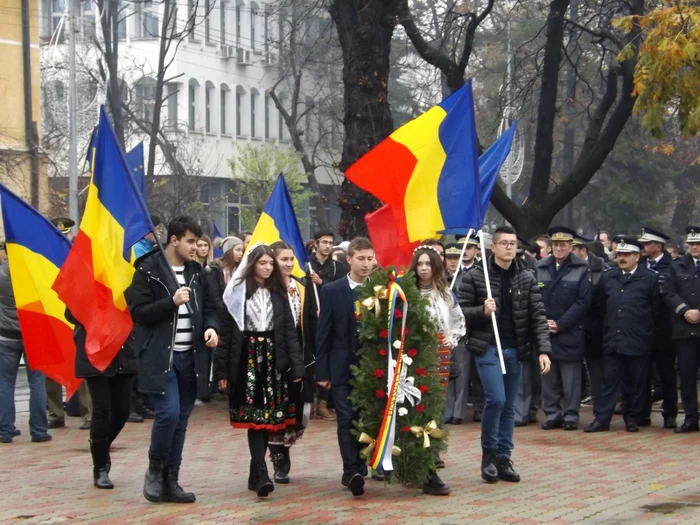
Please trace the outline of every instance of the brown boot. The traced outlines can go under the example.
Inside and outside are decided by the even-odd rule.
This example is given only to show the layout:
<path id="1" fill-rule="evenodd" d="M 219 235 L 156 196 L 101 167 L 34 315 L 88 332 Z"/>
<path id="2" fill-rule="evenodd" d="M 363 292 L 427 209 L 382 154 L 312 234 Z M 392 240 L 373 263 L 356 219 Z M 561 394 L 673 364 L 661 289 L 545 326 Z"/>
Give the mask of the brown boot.
<path id="1" fill-rule="evenodd" d="M 336 416 L 334 410 L 328 408 L 326 400 L 320 400 L 318 405 L 317 416 L 320 419 L 325 420 L 329 420 L 336 421 Z"/>

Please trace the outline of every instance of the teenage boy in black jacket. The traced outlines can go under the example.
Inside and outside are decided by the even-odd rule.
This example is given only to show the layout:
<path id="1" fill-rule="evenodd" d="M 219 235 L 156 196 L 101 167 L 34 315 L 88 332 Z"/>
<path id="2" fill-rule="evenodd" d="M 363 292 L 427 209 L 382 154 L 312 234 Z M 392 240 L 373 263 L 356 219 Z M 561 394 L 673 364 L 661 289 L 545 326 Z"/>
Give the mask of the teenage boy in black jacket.
<path id="1" fill-rule="evenodd" d="M 147 500 L 153 502 L 168 501 L 182 503 L 195 502 L 195 494 L 184 492 L 177 482 L 188 421 L 199 390 L 205 393 L 208 387 L 208 349 L 217 347 L 219 326 L 217 315 L 217 303 L 221 300 L 208 285 L 202 267 L 194 260 L 197 239 L 203 234 L 201 228 L 192 217 L 182 216 L 173 219 L 168 226 L 165 254 L 157 250 L 149 252 L 136 262 L 136 271 L 127 294 L 127 301 L 134 324 L 139 360 L 139 388 L 141 392 L 152 394 L 155 415 L 149 452 L 149 467 L 145 477 L 143 494 Z"/>

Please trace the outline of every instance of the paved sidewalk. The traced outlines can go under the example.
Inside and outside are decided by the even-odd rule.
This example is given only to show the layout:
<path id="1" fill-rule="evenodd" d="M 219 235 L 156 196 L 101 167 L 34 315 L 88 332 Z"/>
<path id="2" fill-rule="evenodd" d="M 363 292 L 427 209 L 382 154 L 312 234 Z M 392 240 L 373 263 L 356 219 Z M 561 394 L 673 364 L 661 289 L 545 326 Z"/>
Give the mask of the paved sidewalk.
<path id="1" fill-rule="evenodd" d="M 292 450 L 292 484 L 277 486 L 267 501 L 259 500 L 247 489 L 248 450 L 245 432 L 231 430 L 224 402 L 196 407 L 191 419 L 181 475 L 184 487 L 197 493 L 195 505 L 148 504 L 141 495 L 151 423 L 128 424 L 112 450 L 114 491 L 93 489 L 87 431 L 78 430 L 79 418 L 69 418 L 65 429 L 53 430 L 54 441 L 42 444 L 30 443 L 26 413 L 17 418 L 22 434 L 12 445 L 0 445 L 0 524 L 169 524 L 260 523 L 444 524 L 629 523 L 700 523 L 700 434 L 675 435 L 660 428 L 660 414 L 654 414 L 654 426 L 635 434 L 626 433 L 620 417 L 615 418 L 612 432 L 590 435 L 581 432 L 541 431 L 537 425 L 516 430 L 515 466 L 524 479 L 520 484 L 486 485 L 479 477 L 480 452 L 478 423 L 451 427 L 450 450 L 443 456 L 448 466 L 439 473 L 452 489 L 450 497 L 426 497 L 419 492 L 368 480 L 364 497 L 354 498 L 340 486 L 340 463 L 334 423 L 314 420 L 303 439 Z M 582 421 L 590 421 L 589 408 L 583 410 Z"/>

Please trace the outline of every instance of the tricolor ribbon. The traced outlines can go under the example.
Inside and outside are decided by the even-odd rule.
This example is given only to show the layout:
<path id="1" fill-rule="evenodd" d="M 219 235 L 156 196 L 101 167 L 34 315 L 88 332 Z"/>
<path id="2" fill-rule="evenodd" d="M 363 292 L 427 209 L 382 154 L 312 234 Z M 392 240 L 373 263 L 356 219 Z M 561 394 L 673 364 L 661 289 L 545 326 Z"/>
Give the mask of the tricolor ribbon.
<path id="1" fill-rule="evenodd" d="M 390 280 L 388 291 L 388 320 L 387 385 L 388 396 L 386 406 L 376 442 L 369 464 L 373 469 L 378 470 L 381 464 L 382 471 L 393 471 L 391 452 L 394 446 L 397 397 L 401 388 L 402 371 L 404 366 L 403 354 L 405 335 L 405 331 L 408 309 L 408 304 L 405 294 L 399 285 L 394 281 Z M 398 351 L 395 360 L 392 354 L 393 349 L 392 338 L 396 306 L 399 297 L 403 302 L 403 312 Z"/>

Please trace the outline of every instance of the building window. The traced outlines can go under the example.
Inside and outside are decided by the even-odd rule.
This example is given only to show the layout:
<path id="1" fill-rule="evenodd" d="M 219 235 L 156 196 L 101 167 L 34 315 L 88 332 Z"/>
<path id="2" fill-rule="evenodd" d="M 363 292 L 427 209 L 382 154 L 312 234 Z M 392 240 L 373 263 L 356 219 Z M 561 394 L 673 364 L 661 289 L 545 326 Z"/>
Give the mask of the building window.
<path id="1" fill-rule="evenodd" d="M 196 18 L 196 12 L 197 0 L 188 0 L 187 5 L 187 11 L 188 19 L 186 25 L 186 29 L 190 34 L 190 38 L 194 39 L 194 33 Z"/>
<path id="2" fill-rule="evenodd" d="M 267 57 L 270 52 L 270 43 L 269 26 L 269 22 L 270 14 L 268 8 L 270 6 L 266 6 L 264 16 L 264 26 L 263 30 L 264 42 L 264 50 Z"/>
<path id="3" fill-rule="evenodd" d="M 227 29 L 226 24 L 226 14 L 228 10 L 228 3 L 223 0 L 220 4 L 220 44 L 225 46 L 227 41 L 226 34 Z"/>
<path id="4" fill-rule="evenodd" d="M 211 89 L 206 87 L 205 92 L 205 130 L 207 133 L 211 132 Z"/>
<path id="5" fill-rule="evenodd" d="M 250 124 L 251 134 L 251 138 L 256 137 L 256 112 L 258 101 L 258 94 L 256 90 L 251 90 L 250 100 L 251 114 L 250 112 L 251 118 Z"/>
<path id="6" fill-rule="evenodd" d="M 239 45 L 240 41 L 241 29 L 241 9 L 240 5 L 236 5 L 235 12 L 236 37 L 236 45 Z"/>
<path id="7" fill-rule="evenodd" d="M 233 232 L 238 232 L 241 230 L 240 219 L 240 211 L 238 206 L 232 206 L 228 205 L 227 208 L 228 230 L 226 231 Z"/>
<path id="8" fill-rule="evenodd" d="M 265 92 L 264 115 L 265 120 L 264 125 L 264 137 L 266 140 L 270 138 L 270 126 L 271 110 L 270 106 L 271 102 L 271 98 L 269 94 Z"/>
<path id="9" fill-rule="evenodd" d="M 256 9 L 251 5 L 250 31 L 251 41 L 251 48 L 254 52 L 256 49 L 256 26 L 258 18 L 258 13 Z"/>
<path id="10" fill-rule="evenodd" d="M 153 122 L 156 90 L 156 84 L 153 79 L 145 78 L 137 83 L 135 87 L 136 105 L 139 118 L 146 122 Z"/>
<path id="11" fill-rule="evenodd" d="M 143 0 L 143 1 L 135 4 L 136 8 L 137 22 L 139 27 L 137 36 L 146 39 L 157 38 L 159 35 L 159 22 L 155 12 L 154 11 L 153 0 Z"/>
<path id="12" fill-rule="evenodd" d="M 220 111 L 221 133 L 223 136 L 231 132 L 227 124 L 228 100 L 230 96 L 230 89 L 225 85 L 221 85 L 220 102 Z"/>
<path id="13" fill-rule="evenodd" d="M 237 86 L 236 91 L 236 135 L 242 137 L 247 136 L 247 127 L 245 107 L 246 99 L 246 93 L 244 88 L 240 86 Z"/>
<path id="14" fill-rule="evenodd" d="M 280 141 L 284 141 L 286 136 L 285 133 L 285 124 L 283 116 L 281 109 L 278 113 L 278 137 Z M 281 108 L 285 108 L 286 104 L 286 95 L 280 95 L 280 102 Z"/>
<path id="15" fill-rule="evenodd" d="M 210 5 L 211 0 L 204 0 L 204 33 L 205 33 L 204 37 L 206 43 L 210 43 L 210 16 L 211 12 Z"/>
<path id="16" fill-rule="evenodd" d="M 167 100 L 168 116 L 167 128 L 173 130 L 177 130 L 178 126 L 178 84 L 167 84 L 167 88 L 168 96 Z"/>
<path id="17" fill-rule="evenodd" d="M 191 79 L 189 83 L 188 95 L 189 113 L 189 130 L 195 130 L 197 126 L 197 119 L 198 115 L 197 108 L 197 101 L 198 89 L 199 85 L 195 79 Z"/>

